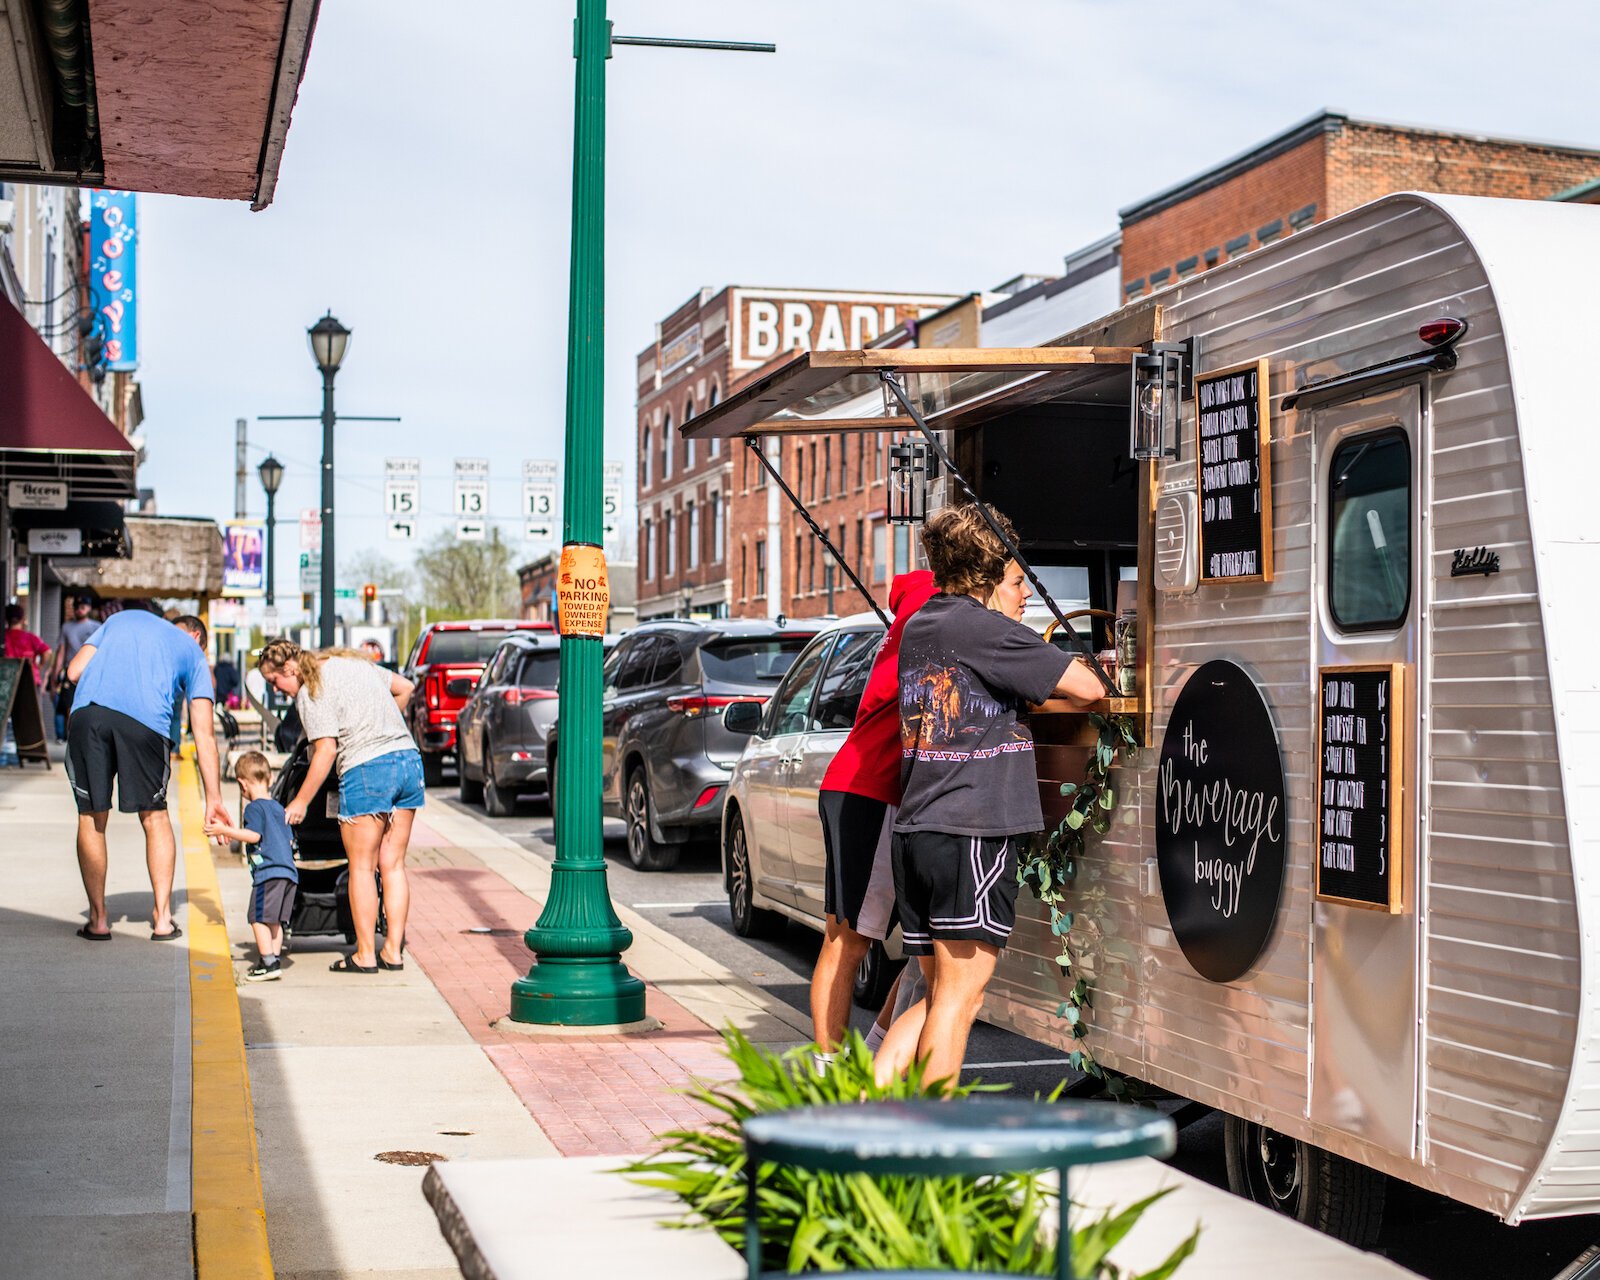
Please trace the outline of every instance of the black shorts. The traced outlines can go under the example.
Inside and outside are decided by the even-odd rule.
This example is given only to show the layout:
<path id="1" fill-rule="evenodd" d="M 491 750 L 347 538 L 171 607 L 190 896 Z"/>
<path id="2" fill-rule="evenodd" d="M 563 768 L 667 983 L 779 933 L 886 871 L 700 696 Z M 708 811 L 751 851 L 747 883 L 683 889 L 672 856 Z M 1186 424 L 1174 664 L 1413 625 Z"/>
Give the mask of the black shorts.
<path id="1" fill-rule="evenodd" d="M 92 702 L 73 711 L 68 732 L 67 766 L 79 813 L 104 813 L 112 808 L 112 783 L 116 781 L 119 812 L 135 813 L 166 809 L 170 766 L 170 744 L 168 739 L 130 716 Z"/>
<path id="2" fill-rule="evenodd" d="M 295 881 L 280 876 L 253 883 L 246 923 L 285 924 L 291 919 L 297 888 Z"/>
<path id="3" fill-rule="evenodd" d="M 906 954 L 932 955 L 934 940 L 983 942 L 1003 949 L 1014 926 L 1018 862 L 1015 836 L 977 837 L 936 832 L 920 831 L 893 835 L 893 873 Z"/>
<path id="4" fill-rule="evenodd" d="M 819 804 L 825 855 L 825 911 L 866 937 L 884 941 L 896 922 L 895 895 L 889 845 L 894 808 L 881 801 L 841 791 L 820 791 Z"/>

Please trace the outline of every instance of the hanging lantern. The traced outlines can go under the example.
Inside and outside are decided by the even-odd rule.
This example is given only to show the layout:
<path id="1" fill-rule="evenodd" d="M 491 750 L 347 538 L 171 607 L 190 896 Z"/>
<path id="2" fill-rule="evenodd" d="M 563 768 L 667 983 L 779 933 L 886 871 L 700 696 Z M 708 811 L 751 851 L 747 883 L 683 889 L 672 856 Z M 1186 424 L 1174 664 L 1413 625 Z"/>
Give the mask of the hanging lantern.
<path id="1" fill-rule="evenodd" d="M 926 521 L 928 488 L 931 472 L 929 447 L 923 442 L 902 441 L 892 445 L 889 450 L 890 460 L 887 510 L 889 523 L 894 524 L 921 524 Z"/>
<path id="2" fill-rule="evenodd" d="M 1183 396 L 1183 350 L 1176 346 L 1167 348 L 1158 347 L 1150 353 L 1135 356 L 1132 365 L 1132 392 L 1130 410 L 1130 456 L 1136 460 L 1179 458 L 1181 401 Z"/>

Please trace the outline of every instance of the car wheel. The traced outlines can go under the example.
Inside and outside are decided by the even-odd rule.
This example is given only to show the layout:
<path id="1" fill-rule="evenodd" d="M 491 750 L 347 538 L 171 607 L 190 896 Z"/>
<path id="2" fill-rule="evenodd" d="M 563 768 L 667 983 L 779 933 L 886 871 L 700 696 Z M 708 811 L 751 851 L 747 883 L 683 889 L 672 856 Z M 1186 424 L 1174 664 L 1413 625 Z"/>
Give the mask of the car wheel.
<path id="1" fill-rule="evenodd" d="M 443 759 L 439 754 L 423 751 L 421 755 L 425 788 L 442 786 L 444 782 Z"/>
<path id="2" fill-rule="evenodd" d="M 484 795 L 484 787 L 482 782 L 471 781 L 465 759 L 458 759 L 458 798 L 462 804 L 474 804 L 483 803 Z M 483 760 L 488 761 L 488 745 L 486 740 L 483 746 Z"/>
<path id="3" fill-rule="evenodd" d="M 1261 1125 L 1229 1115 L 1225 1117 L 1224 1142 L 1229 1189 L 1238 1195 L 1275 1210 L 1358 1248 L 1369 1249 L 1376 1243 L 1382 1221 L 1387 1181 L 1382 1173 Z"/>
<path id="4" fill-rule="evenodd" d="M 643 767 L 636 767 L 629 776 L 626 793 L 625 817 L 627 824 L 627 844 L 630 861 L 638 871 L 662 871 L 671 869 L 679 860 L 680 846 L 658 842 L 652 836 L 650 825 L 650 797 Z"/>
<path id="5" fill-rule="evenodd" d="M 882 942 L 873 939 L 854 976 L 852 993 L 855 1003 L 864 1009 L 875 1012 L 881 1009 L 893 984 L 898 969 L 887 953 Z"/>
<path id="6" fill-rule="evenodd" d="M 784 925 L 784 918 L 778 913 L 753 906 L 753 875 L 742 817 L 736 814 L 729 819 L 727 833 L 727 875 L 729 902 L 733 928 L 738 936 L 750 938 L 775 936 Z"/>
<path id="7" fill-rule="evenodd" d="M 513 815 L 515 807 L 515 793 L 500 786 L 494 777 L 492 758 L 486 751 L 484 757 L 484 780 L 482 786 L 483 799 L 486 815 L 493 817 L 508 817 Z"/>

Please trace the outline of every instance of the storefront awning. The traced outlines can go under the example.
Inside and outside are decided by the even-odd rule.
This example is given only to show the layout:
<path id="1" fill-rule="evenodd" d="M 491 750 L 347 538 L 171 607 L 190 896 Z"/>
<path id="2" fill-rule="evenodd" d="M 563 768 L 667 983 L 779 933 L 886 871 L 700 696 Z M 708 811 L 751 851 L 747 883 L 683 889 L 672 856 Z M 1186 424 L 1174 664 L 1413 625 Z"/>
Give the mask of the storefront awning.
<path id="1" fill-rule="evenodd" d="M 79 534 L 77 550 L 56 553 L 63 557 L 95 559 L 124 559 L 131 556 L 132 548 L 126 524 L 126 515 L 121 504 L 111 501 L 70 501 L 64 509 L 16 509 L 11 513 L 13 527 L 20 536 L 36 531 L 73 530 Z"/>
<path id="2" fill-rule="evenodd" d="M 0 301 L 0 487 L 19 481 L 67 481 L 70 499 L 126 500 L 136 496 L 136 451 L 52 351 L 42 341 L 17 309 Z"/>
<path id="3" fill-rule="evenodd" d="M 56 574 L 67 587 L 91 587 L 100 598 L 207 599 L 221 596 L 223 585 L 223 547 L 221 531 L 215 522 L 206 518 L 129 515 L 125 520 L 132 547 L 131 558 L 103 560 L 89 566 L 60 567 Z"/>
<path id="4" fill-rule="evenodd" d="M 913 423 L 885 389 L 880 375 L 886 371 L 901 377 L 908 395 L 933 429 L 955 427 L 1027 404 L 1061 400 L 1126 402 L 1131 361 L 1139 349 L 1131 346 L 1054 346 L 1010 349 L 905 348 L 801 353 L 680 428 L 684 438 L 695 439 L 760 435 L 906 429 Z"/>

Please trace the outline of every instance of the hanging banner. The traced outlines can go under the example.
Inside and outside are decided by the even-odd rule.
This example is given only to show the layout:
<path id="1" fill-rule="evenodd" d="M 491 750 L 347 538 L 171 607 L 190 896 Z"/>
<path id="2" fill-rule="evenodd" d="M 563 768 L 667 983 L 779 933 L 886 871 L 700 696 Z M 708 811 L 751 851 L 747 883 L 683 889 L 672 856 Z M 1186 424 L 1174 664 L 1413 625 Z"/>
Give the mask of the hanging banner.
<path id="1" fill-rule="evenodd" d="M 136 195 L 128 191 L 97 191 L 91 197 L 89 287 L 97 330 L 104 343 L 103 356 L 106 368 L 112 371 L 134 371 L 138 364 L 137 319 L 137 256 Z"/>
<path id="2" fill-rule="evenodd" d="M 228 521 L 224 529 L 223 564 L 223 595 L 229 597 L 259 596 L 265 594 L 265 527 L 263 522 L 251 520 Z"/>
<path id="3" fill-rule="evenodd" d="M 523 508 L 525 541 L 554 541 L 557 520 L 556 488 L 558 476 L 558 464 L 551 460 L 525 460 L 523 466 Z"/>
<path id="4" fill-rule="evenodd" d="M 557 621 L 561 636 L 603 637 L 606 632 L 610 598 L 605 555 L 599 547 L 581 545 L 568 545 L 562 549 L 557 580 Z"/>

